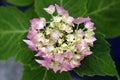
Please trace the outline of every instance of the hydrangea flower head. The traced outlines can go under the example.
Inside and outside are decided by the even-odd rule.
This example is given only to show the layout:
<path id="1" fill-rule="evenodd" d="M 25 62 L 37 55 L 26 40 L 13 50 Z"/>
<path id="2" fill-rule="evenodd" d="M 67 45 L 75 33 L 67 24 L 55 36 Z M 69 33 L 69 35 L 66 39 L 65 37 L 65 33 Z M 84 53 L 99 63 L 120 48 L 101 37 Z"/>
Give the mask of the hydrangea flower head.
<path id="1" fill-rule="evenodd" d="M 81 65 L 81 61 L 87 56 L 92 54 L 92 52 L 90 49 L 90 47 L 94 47 L 93 46 L 94 41 L 96 41 L 94 30 L 95 30 L 94 24 L 89 17 L 85 18 L 81 17 L 77 18 L 73 18 L 73 17 L 69 15 L 68 11 L 67 11 L 62 7 L 56 4 L 55 5 L 51 5 L 47 8 L 44 8 L 44 9 L 47 13 L 52 15 L 52 19 L 49 21 L 47 23 L 45 18 L 35 18 L 31 20 L 30 19 L 31 26 L 27 35 L 28 40 L 23 40 L 28 46 L 31 50 L 33 50 L 37 52 L 35 56 L 38 57 L 42 58 L 40 59 L 36 59 L 34 60 L 42 66 L 48 69 L 53 69 L 54 72 L 60 71 L 60 72 L 64 71 L 68 71 L 72 70 L 76 67 L 78 67 Z M 54 15 L 55 9 L 58 14 L 56 15 Z"/>

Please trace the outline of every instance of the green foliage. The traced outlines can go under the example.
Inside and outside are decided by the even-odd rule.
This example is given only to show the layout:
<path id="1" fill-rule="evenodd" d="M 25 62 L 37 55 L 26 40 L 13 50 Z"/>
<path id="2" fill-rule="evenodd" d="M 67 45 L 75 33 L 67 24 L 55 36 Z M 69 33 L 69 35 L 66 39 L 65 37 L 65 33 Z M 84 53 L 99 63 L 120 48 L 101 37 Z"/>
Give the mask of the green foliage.
<path id="1" fill-rule="evenodd" d="M 23 50 L 19 49 L 20 43 L 26 36 L 25 34 L 28 32 L 29 23 L 27 17 L 21 12 L 17 9 L 13 7 L 0 7 L 0 47 L 1 45 L 0 52 L 0 60 L 4 60 L 14 56 L 16 56 L 16 54 L 24 52 Z"/>
<path id="2" fill-rule="evenodd" d="M 20 6 L 24 6 L 29 5 L 33 3 L 33 0 L 7 0 L 7 2 L 8 2 L 15 5 Z"/>
<path id="3" fill-rule="evenodd" d="M 29 8 L 24 12 L 27 17 L 29 18 L 29 20 L 33 18 L 37 18 L 38 16 L 35 11 L 34 7 L 32 6 Z"/>
<path id="4" fill-rule="evenodd" d="M 95 21 L 95 26 L 98 28 L 96 29 L 106 35 L 107 38 L 111 38 L 116 37 L 120 35 L 120 29 L 119 31 L 120 27 L 120 15 L 119 17 L 120 11 L 120 0 L 88 0 L 88 6 L 86 7 L 87 9 L 86 13 L 83 15 L 88 16 L 90 16 L 92 19 L 94 23 Z"/>
<path id="5" fill-rule="evenodd" d="M 37 69 L 33 70 L 32 71 L 29 67 L 25 66 L 24 69 L 23 75 L 21 80 L 64 80 L 62 79 L 67 80 L 72 80 L 69 78 L 71 78 L 69 73 L 68 72 L 56 73 L 55 73 L 51 70 L 46 70 L 46 69 L 41 67 Z"/>

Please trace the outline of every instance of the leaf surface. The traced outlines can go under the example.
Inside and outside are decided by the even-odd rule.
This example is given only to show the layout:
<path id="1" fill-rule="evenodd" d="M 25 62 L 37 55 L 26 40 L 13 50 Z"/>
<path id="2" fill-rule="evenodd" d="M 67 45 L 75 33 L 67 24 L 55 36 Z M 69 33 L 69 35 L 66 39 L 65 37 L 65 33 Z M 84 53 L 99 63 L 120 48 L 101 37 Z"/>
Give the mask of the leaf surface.
<path id="1" fill-rule="evenodd" d="M 41 67 L 35 70 L 31 70 L 28 66 L 25 66 L 24 69 L 23 75 L 21 80 L 71 80 L 70 74 L 68 72 L 56 73 L 55 73 L 51 70 L 46 70 L 46 69 Z"/>
<path id="2" fill-rule="evenodd" d="M 17 9 L 13 7 L 0 7 L 0 47 L 1 45 L 0 52 L 0 60 L 4 60 L 14 56 L 16 56 L 16 54 L 24 52 L 21 49 L 19 48 L 20 44 L 25 37 L 25 35 L 28 31 L 29 23 L 27 17 L 21 12 Z M 9 14 L 8 12 L 9 10 Z"/>
<path id="3" fill-rule="evenodd" d="M 7 0 L 7 2 L 8 2 L 15 5 L 20 6 L 26 6 L 32 4 L 34 0 Z"/>

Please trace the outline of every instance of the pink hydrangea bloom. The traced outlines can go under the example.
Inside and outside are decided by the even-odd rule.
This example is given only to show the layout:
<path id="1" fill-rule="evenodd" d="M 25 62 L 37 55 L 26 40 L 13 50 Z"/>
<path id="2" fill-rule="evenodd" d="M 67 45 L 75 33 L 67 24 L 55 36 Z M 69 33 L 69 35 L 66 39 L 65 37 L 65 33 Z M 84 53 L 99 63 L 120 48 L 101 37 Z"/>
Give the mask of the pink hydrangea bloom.
<path id="1" fill-rule="evenodd" d="M 44 8 L 44 10 L 50 14 L 53 14 L 55 11 L 55 6 L 54 5 L 50 5 L 48 8 Z"/>
<path id="2" fill-rule="evenodd" d="M 74 23 L 73 25 L 74 18 L 70 16 L 68 16 L 67 21 L 68 24 L 72 26 L 74 26 Z"/>
<path id="3" fill-rule="evenodd" d="M 67 12 L 63 7 L 58 6 L 60 5 L 55 4 L 55 6 L 59 15 L 60 15 L 68 14 L 68 10 Z"/>
<path id="4" fill-rule="evenodd" d="M 51 5 L 47 8 L 44 8 L 44 9 L 47 13 L 52 14 L 52 19 L 48 22 L 46 22 L 45 18 L 35 18 L 31 20 L 30 21 L 31 25 L 28 32 L 27 37 L 28 38 L 27 40 L 23 40 L 28 46 L 30 49 L 36 51 L 35 57 L 40 57 L 40 59 L 35 59 L 36 62 L 47 69 L 47 70 L 52 69 L 55 73 L 59 71 L 60 72 L 73 70 L 73 69 L 82 65 L 81 62 L 84 58 L 92 54 L 93 52 L 89 48 L 94 46 L 94 41 L 96 41 L 94 30 L 95 30 L 94 24 L 89 17 L 85 18 L 81 17 L 76 18 L 76 19 L 69 15 L 68 11 L 66 10 L 62 7 L 56 4 L 55 5 Z M 76 28 L 83 23 L 84 27 L 85 28 Z M 57 11 L 58 15 L 54 15 L 55 10 Z M 77 27 L 76 25 L 77 23 Z"/>
<path id="5" fill-rule="evenodd" d="M 37 18 L 33 18 L 35 19 L 30 20 L 31 24 L 31 28 L 32 27 L 35 29 L 43 29 L 46 24 L 46 22 L 45 18 L 39 18 L 41 19 Z"/>
<path id="6" fill-rule="evenodd" d="M 75 24 L 79 24 L 87 22 L 91 20 L 88 16 L 87 18 L 80 17 L 78 18 L 77 18 L 73 21 Z"/>

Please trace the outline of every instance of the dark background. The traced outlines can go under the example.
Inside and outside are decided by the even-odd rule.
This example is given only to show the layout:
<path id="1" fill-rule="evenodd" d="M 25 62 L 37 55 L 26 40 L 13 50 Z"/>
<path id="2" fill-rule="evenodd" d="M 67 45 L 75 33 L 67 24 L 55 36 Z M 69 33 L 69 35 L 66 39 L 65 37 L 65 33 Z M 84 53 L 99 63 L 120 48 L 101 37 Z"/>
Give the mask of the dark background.
<path id="1" fill-rule="evenodd" d="M 20 78 L 22 71 L 22 65 L 19 64 L 21 63 L 15 63 L 14 65 L 13 61 L 14 59 L 12 58 L 7 61 L 1 61 L 0 64 L 0 80 L 20 80 Z M 114 61 L 115 61 L 116 67 L 120 75 L 120 37 L 115 37 L 117 38 L 109 39 L 105 39 L 110 43 L 111 47 L 110 47 L 111 49 L 111 55 Z M 73 78 L 73 80 L 117 80 L 115 77 L 105 76 L 104 77 L 100 76 L 91 77 L 83 76 L 85 77 L 80 77 L 75 73 L 72 71 L 70 72 Z M 6 4 L 6 0 L 0 0 L 0 6 L 12 6 L 11 4 L 7 3 Z M 19 7 L 17 8 L 24 12 L 29 6 L 25 7 Z"/>

